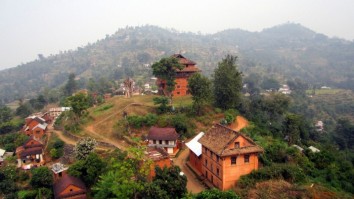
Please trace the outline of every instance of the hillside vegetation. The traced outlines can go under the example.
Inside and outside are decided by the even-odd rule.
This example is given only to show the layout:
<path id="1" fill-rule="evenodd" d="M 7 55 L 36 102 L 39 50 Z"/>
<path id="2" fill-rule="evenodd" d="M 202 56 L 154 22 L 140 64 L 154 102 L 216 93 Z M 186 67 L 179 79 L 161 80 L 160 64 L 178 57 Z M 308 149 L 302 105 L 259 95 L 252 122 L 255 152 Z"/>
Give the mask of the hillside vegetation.
<path id="1" fill-rule="evenodd" d="M 49 89 L 61 87 L 70 73 L 75 73 L 81 87 L 85 86 L 89 78 L 99 79 L 103 77 L 112 80 L 119 80 L 127 76 L 138 77 L 143 80 L 151 77 L 151 70 L 149 66 L 160 58 L 176 53 L 181 53 L 197 63 L 199 68 L 208 76 L 213 73 L 218 61 L 228 53 L 240 56 L 240 69 L 245 74 L 256 72 L 262 75 L 275 76 L 280 80 L 299 78 L 311 84 L 325 84 L 345 88 L 354 88 L 354 43 L 349 41 L 336 38 L 329 38 L 325 35 L 316 33 L 311 30 L 300 25 L 291 23 L 277 26 L 258 32 L 250 32 L 237 29 L 227 30 L 213 34 L 204 35 L 168 30 L 153 26 L 131 27 L 120 29 L 115 33 L 93 43 L 89 43 L 84 47 L 79 47 L 75 50 L 63 51 L 55 55 L 41 56 L 36 60 L 0 72 L 0 102 L 7 103 L 17 99 L 36 96 L 40 92 L 50 94 Z"/>

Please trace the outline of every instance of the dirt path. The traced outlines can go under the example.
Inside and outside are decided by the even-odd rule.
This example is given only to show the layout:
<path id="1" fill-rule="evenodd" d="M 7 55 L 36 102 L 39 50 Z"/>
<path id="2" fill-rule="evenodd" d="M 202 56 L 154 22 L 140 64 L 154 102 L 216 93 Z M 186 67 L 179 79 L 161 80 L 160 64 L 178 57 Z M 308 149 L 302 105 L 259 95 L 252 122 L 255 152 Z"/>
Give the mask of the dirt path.
<path id="1" fill-rule="evenodd" d="M 242 128 L 247 127 L 249 123 L 247 119 L 241 116 L 237 116 L 235 120 L 230 126 L 230 128 L 236 131 L 240 131 Z"/>
<path id="2" fill-rule="evenodd" d="M 188 149 L 183 149 L 185 150 L 181 151 L 178 157 L 173 159 L 175 165 L 179 166 L 186 176 L 188 180 L 187 183 L 187 188 L 188 192 L 197 193 L 201 192 L 201 191 L 205 190 L 205 188 L 203 184 L 199 181 L 195 175 L 186 165 L 186 161 L 188 157 L 189 151 Z"/>
<path id="3" fill-rule="evenodd" d="M 127 107 L 132 106 L 143 106 L 143 104 L 139 103 L 132 103 L 125 106 L 125 107 L 111 114 L 99 121 L 95 122 L 95 123 L 90 125 L 85 128 L 86 132 L 93 137 L 97 138 L 101 141 L 111 144 L 118 148 L 122 150 L 126 150 L 128 146 L 128 144 L 121 140 L 114 139 L 110 139 L 104 136 L 103 136 L 95 131 L 95 126 L 97 126 L 101 124 L 109 119 L 113 117 L 118 117 L 116 116 L 122 117 L 123 112 Z"/>
<path id="4" fill-rule="evenodd" d="M 63 141 L 67 144 L 73 145 L 77 144 L 75 143 L 77 142 L 65 136 L 64 135 L 61 131 L 53 130 L 51 130 L 53 134 L 54 133 L 57 137 L 58 136 L 59 139 Z"/>

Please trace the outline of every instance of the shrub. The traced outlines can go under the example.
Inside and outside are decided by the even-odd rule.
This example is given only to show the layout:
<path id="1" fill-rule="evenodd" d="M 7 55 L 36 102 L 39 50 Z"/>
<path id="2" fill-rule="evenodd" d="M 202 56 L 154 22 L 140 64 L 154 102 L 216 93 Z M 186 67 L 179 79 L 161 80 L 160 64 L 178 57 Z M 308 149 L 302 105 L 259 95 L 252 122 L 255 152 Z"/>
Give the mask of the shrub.
<path id="1" fill-rule="evenodd" d="M 306 180 L 306 177 L 302 169 L 295 165 L 283 164 L 276 164 L 278 165 L 273 165 L 268 167 L 260 168 L 262 169 L 252 171 L 249 175 L 241 176 L 240 180 L 238 181 L 238 185 L 242 188 L 244 188 L 249 187 L 254 185 L 258 182 L 264 181 L 272 179 L 283 179 L 289 182 L 293 183 L 297 183 L 302 182 Z"/>

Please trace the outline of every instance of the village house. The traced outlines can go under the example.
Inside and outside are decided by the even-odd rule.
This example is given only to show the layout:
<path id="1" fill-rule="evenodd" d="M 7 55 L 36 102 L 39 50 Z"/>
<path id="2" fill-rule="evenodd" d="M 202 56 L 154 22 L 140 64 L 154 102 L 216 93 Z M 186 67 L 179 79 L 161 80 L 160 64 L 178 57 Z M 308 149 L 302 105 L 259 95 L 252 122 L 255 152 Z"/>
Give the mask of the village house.
<path id="1" fill-rule="evenodd" d="M 190 60 L 186 58 L 180 54 L 175 54 L 170 57 L 172 57 L 176 58 L 183 67 L 181 70 L 177 69 L 176 70 L 176 76 L 175 80 L 176 84 L 175 83 L 175 88 L 172 93 L 173 96 L 184 96 L 190 94 L 188 90 L 188 78 L 197 72 L 200 72 L 200 69 L 197 67 L 195 62 Z M 167 87 L 166 85 L 166 81 L 161 79 L 157 79 L 156 83 L 158 87 L 160 95 L 161 94 L 165 94 L 166 92 Z"/>
<path id="2" fill-rule="evenodd" d="M 281 88 L 279 88 L 278 92 L 282 93 L 283 94 L 287 94 L 285 95 L 291 94 L 292 91 L 290 89 L 288 85 L 284 84 L 284 86 L 283 84 Z"/>
<path id="3" fill-rule="evenodd" d="M 54 183 L 53 187 L 54 193 L 54 198 L 57 199 L 85 199 L 87 198 L 86 193 L 87 193 L 87 189 L 84 183 L 78 178 L 69 175 L 65 175 L 62 177 Z"/>
<path id="4" fill-rule="evenodd" d="M 30 137 L 22 146 L 16 148 L 17 162 L 17 167 L 20 168 L 25 169 L 29 169 L 33 167 L 41 166 L 45 164 L 45 161 L 43 157 L 44 153 L 44 147 L 42 143 L 34 137 Z"/>
<path id="5" fill-rule="evenodd" d="M 225 190 L 230 189 L 235 186 L 240 177 L 258 169 L 258 154 L 263 152 L 262 148 L 254 143 L 251 139 L 244 135 L 227 127 L 217 124 L 200 138 L 198 142 L 202 144 L 202 173 L 205 178 L 207 184 L 209 184 L 221 190 Z"/>
<path id="6" fill-rule="evenodd" d="M 28 136 L 32 136 L 36 138 L 37 139 L 41 139 L 45 133 L 46 133 L 48 124 L 47 125 L 46 120 L 40 117 L 36 116 L 30 116 L 26 118 L 25 119 L 25 124 L 23 128 L 22 127 L 22 132 L 24 133 Z"/>
<path id="7" fill-rule="evenodd" d="M 55 118 L 62 114 L 63 112 L 71 110 L 71 108 L 69 107 L 53 107 L 55 108 L 50 108 L 49 111 L 50 116 L 53 118 Z"/>
<path id="8" fill-rule="evenodd" d="M 202 145 L 198 142 L 200 138 L 204 135 L 204 132 L 200 132 L 200 133 L 187 143 L 186 144 L 190 151 L 189 156 L 189 160 L 187 163 L 187 165 L 195 171 L 198 175 L 202 175 Z"/>
<path id="9" fill-rule="evenodd" d="M 172 157 L 179 151 L 178 144 L 178 138 L 179 136 L 175 129 L 176 128 L 167 128 L 151 127 L 147 136 L 148 142 L 148 146 L 151 147 L 160 147 L 166 150 L 168 154 Z"/>
<path id="10" fill-rule="evenodd" d="M 146 153 L 149 159 L 153 161 L 153 162 L 150 167 L 150 172 L 148 178 L 150 181 L 156 175 L 155 170 L 156 167 L 160 167 L 162 170 L 164 167 L 168 167 L 167 168 L 172 166 L 172 161 L 169 156 L 169 155 L 163 148 L 155 147 L 148 147 Z"/>

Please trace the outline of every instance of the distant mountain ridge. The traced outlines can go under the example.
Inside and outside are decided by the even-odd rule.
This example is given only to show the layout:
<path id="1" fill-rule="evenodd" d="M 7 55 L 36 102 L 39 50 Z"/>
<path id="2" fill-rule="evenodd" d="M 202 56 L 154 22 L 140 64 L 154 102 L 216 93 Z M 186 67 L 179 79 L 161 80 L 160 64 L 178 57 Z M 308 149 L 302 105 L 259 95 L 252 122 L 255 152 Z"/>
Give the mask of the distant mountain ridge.
<path id="1" fill-rule="evenodd" d="M 109 79 L 120 79 L 126 76 L 137 75 L 151 76 L 149 65 L 162 57 L 177 53 L 181 53 L 197 63 L 199 68 L 207 75 L 211 75 L 218 62 L 227 54 L 237 54 L 240 58 L 239 64 L 242 71 L 247 74 L 256 70 L 262 70 L 265 74 L 281 76 L 285 79 L 292 78 L 300 78 L 310 83 L 317 83 L 341 86 L 348 82 L 354 82 L 354 43 L 349 41 L 335 38 L 329 38 L 323 34 L 319 34 L 298 24 L 288 23 L 265 29 L 260 32 L 251 32 L 238 29 L 230 29 L 213 34 L 203 35 L 173 31 L 153 26 L 131 27 L 119 30 L 114 34 L 84 47 L 79 47 L 74 51 L 67 51 L 47 57 L 40 57 L 36 60 L 16 67 L 0 71 L 0 102 L 5 103 L 16 99 L 33 96 L 46 89 L 61 86 L 67 79 L 69 73 L 75 73 L 83 83 L 90 78 L 98 78 L 103 76 Z"/>

